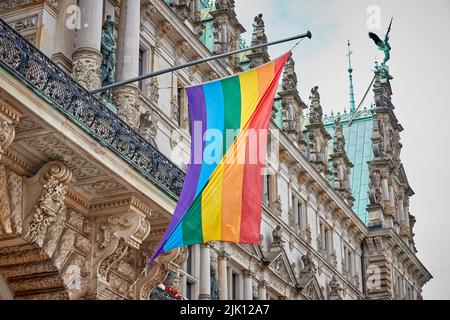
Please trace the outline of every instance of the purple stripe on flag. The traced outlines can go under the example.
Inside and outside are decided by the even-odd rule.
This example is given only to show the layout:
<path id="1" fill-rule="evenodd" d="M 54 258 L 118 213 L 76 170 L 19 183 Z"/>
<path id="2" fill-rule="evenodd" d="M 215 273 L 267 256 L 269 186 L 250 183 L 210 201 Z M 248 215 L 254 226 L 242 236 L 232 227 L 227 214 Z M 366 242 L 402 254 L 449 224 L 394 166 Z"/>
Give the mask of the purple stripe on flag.
<path id="1" fill-rule="evenodd" d="M 164 252 L 163 247 L 169 237 L 177 225 L 192 203 L 195 195 L 202 165 L 199 161 L 195 161 L 195 152 L 199 153 L 203 156 L 203 150 L 205 146 L 204 137 L 206 129 L 206 109 L 204 93 L 202 85 L 194 87 L 186 88 L 189 105 L 191 136 L 191 151 L 190 162 L 182 191 L 176 208 L 172 218 L 159 246 L 150 263 L 159 255 Z M 201 137 L 197 137 L 200 132 L 195 133 L 195 122 L 199 122 L 200 120 L 202 128 L 201 133 Z M 202 149 L 194 152 L 194 149 L 199 147 L 195 145 L 198 141 L 202 141 Z M 182 238 L 178 241 L 182 242 Z"/>

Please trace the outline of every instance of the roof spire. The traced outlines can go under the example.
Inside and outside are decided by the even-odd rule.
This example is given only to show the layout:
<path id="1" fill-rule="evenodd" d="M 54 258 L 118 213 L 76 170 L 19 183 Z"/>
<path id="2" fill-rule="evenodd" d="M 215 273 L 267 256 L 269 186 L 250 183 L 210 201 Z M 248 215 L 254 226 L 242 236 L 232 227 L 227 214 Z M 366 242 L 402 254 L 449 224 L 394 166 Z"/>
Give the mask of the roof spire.
<path id="1" fill-rule="evenodd" d="M 350 113 L 354 113 L 356 111 L 355 104 L 354 92 L 353 81 L 352 73 L 353 71 L 351 61 L 351 56 L 353 53 L 351 50 L 350 40 L 349 39 L 347 44 L 348 46 L 348 54 L 347 54 L 349 62 L 349 66 L 348 71 L 349 75 L 350 95 Z"/>

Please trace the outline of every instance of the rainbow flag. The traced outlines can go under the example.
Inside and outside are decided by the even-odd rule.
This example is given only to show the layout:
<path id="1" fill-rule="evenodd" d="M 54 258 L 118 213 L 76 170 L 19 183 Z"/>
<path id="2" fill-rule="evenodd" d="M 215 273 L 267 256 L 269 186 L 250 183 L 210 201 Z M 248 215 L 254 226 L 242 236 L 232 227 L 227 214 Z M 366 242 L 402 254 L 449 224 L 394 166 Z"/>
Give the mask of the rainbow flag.
<path id="1" fill-rule="evenodd" d="M 192 141 L 191 146 L 191 158 L 183 189 L 173 216 L 158 248 L 151 259 L 150 264 L 161 254 L 175 248 L 214 241 L 221 241 L 244 244 L 258 244 L 260 240 L 262 182 L 267 142 L 267 133 L 277 87 L 284 65 L 291 55 L 291 51 L 275 60 L 243 73 L 211 82 L 186 88 L 188 98 Z"/>

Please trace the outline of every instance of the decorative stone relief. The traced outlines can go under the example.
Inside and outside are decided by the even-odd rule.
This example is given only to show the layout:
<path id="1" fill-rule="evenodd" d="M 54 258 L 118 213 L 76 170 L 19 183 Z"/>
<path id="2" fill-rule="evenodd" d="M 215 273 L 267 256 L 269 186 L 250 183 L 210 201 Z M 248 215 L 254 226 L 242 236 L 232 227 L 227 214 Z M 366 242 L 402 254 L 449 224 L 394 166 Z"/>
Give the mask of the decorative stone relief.
<path id="1" fill-rule="evenodd" d="M 3 120 L 0 119 L 0 156 L 1 156 L 13 141 L 15 136 L 15 132 L 14 125 L 10 122 Z"/>
<path id="2" fill-rule="evenodd" d="M 275 213 L 280 216 L 281 216 L 282 212 L 282 206 L 281 197 L 279 194 L 276 200 L 275 199 L 274 205 Z"/>
<path id="3" fill-rule="evenodd" d="M 329 297 L 330 295 L 330 300 L 342 300 L 342 292 L 343 290 L 335 275 L 334 274 L 331 280 L 330 280 L 328 285 L 329 287 L 330 292 Z"/>
<path id="4" fill-rule="evenodd" d="M 305 232 L 305 234 L 304 238 L 307 243 L 310 244 L 312 243 L 312 237 L 311 228 L 309 224 L 308 224 L 306 228 L 304 234 Z"/>
<path id="5" fill-rule="evenodd" d="M 139 88 L 132 86 L 125 86 L 114 90 L 113 95 L 113 101 L 117 107 L 118 112 L 118 116 L 124 120 L 131 126 L 136 129 L 140 128 L 139 127 L 140 116 L 139 107 Z"/>
<path id="6" fill-rule="evenodd" d="M 158 105 L 159 97 L 159 82 L 158 77 L 153 77 L 149 82 L 149 92 L 151 101 L 156 105 Z"/>
<path id="7" fill-rule="evenodd" d="M 4 236 L 8 237 L 14 234 L 20 234 L 22 230 L 22 178 L 7 168 L 2 164 L 0 164 L 0 239 Z"/>
<path id="8" fill-rule="evenodd" d="M 284 241 L 282 238 L 282 230 L 280 225 L 279 225 L 273 230 L 272 235 L 272 241 L 270 245 L 269 251 L 272 252 L 281 251 L 283 247 Z"/>
<path id="9" fill-rule="evenodd" d="M 70 180 L 72 175 L 71 171 L 60 162 L 51 162 L 41 169 L 39 174 L 44 183 L 42 192 L 34 208 L 31 213 L 31 220 L 29 224 L 29 228 L 25 238 L 28 242 L 35 242 L 40 246 L 42 246 L 48 229 L 61 215 L 65 221 L 66 208 L 64 202 L 67 189 L 67 184 Z"/>
<path id="10" fill-rule="evenodd" d="M 148 111 L 140 115 L 140 122 L 139 133 L 154 146 L 156 147 L 156 138 L 158 131 L 158 125 L 160 118 L 158 114 L 154 111 Z"/>
<path id="11" fill-rule="evenodd" d="M 370 178 L 369 191 L 369 199 L 371 204 L 373 205 L 380 204 L 382 199 L 381 182 L 381 175 L 379 171 L 377 170 L 371 170 L 369 178 Z"/>
<path id="12" fill-rule="evenodd" d="M 82 49 L 74 53 L 73 58 L 72 76 L 75 80 L 89 91 L 91 91 L 99 88 L 100 86 L 102 58 L 101 54 L 92 50 L 88 50 Z"/>

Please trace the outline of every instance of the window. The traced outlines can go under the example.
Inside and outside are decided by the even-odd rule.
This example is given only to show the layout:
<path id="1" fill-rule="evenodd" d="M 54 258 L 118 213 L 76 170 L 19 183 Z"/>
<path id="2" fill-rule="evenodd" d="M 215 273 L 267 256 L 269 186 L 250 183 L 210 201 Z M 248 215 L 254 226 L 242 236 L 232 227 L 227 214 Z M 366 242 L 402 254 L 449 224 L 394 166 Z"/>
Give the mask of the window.
<path id="1" fill-rule="evenodd" d="M 327 257 L 331 255 L 332 251 L 333 244 L 332 243 L 332 232 L 330 228 L 324 223 L 320 222 L 320 249 L 322 253 L 323 254 Z"/>
<path id="2" fill-rule="evenodd" d="M 186 263 L 186 273 L 191 274 L 192 274 L 192 269 L 193 271 L 192 264 L 193 260 L 192 257 L 193 249 L 192 251 L 192 246 L 189 246 L 188 249 L 188 255 Z"/>
<path id="3" fill-rule="evenodd" d="M 232 275 L 232 296 L 232 300 L 237 300 L 239 295 L 239 281 L 238 274 L 237 274 L 233 272 Z"/>
<path id="4" fill-rule="evenodd" d="M 198 272 L 196 268 L 196 259 L 199 253 L 198 246 L 188 246 L 187 248 L 188 252 L 188 256 L 182 270 L 180 270 L 180 275 L 182 292 L 183 296 L 190 300 L 194 299 L 195 301 L 196 297 L 198 288 L 199 278 Z"/>
<path id="5" fill-rule="evenodd" d="M 138 70 L 139 76 L 144 74 L 144 56 L 145 52 L 144 51 L 140 49 L 139 51 L 139 55 Z M 144 80 L 142 80 L 138 82 L 138 86 L 141 91 L 143 90 L 143 84 Z"/>
<path id="6" fill-rule="evenodd" d="M 354 280 L 352 279 L 354 274 L 354 254 L 353 250 L 349 248 L 350 247 L 344 244 L 344 265 L 345 267 L 343 271 L 344 274 L 349 281 L 350 281 Z"/>
<path id="7" fill-rule="evenodd" d="M 269 183 L 269 179 L 268 175 L 264 175 L 263 178 L 263 204 L 267 205 L 268 207 L 269 203 L 269 192 L 270 188 Z"/>
<path id="8" fill-rule="evenodd" d="M 188 280 L 187 279 L 186 288 L 185 296 L 188 300 L 192 300 L 194 295 L 193 294 L 193 285 L 194 287 L 193 283 Z"/>
<path id="9" fill-rule="evenodd" d="M 307 220 L 306 211 L 306 207 L 305 207 L 303 202 L 297 199 L 296 203 L 297 207 L 298 223 L 299 230 L 301 235 L 304 236 L 304 234 L 306 230 Z"/>

